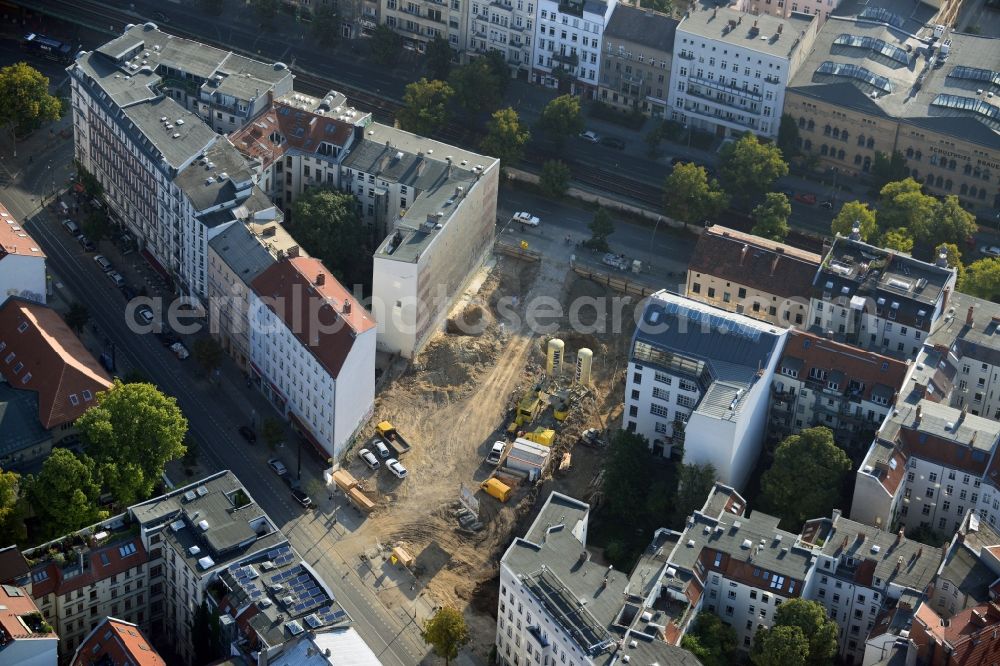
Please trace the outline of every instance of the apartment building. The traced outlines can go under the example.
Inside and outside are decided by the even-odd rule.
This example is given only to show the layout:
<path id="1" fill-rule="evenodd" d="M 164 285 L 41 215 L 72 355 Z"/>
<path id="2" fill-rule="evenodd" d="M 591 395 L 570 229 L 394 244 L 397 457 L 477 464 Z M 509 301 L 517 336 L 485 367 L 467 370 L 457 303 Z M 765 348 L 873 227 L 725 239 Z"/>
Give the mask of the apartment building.
<path id="1" fill-rule="evenodd" d="M 733 5 L 737 10 L 754 15 L 765 14 L 777 17 L 790 18 L 793 13 L 798 13 L 815 16 L 820 26 L 836 11 L 841 3 L 840 0 L 741 0 Z"/>
<path id="2" fill-rule="evenodd" d="M 358 429 L 367 421 L 373 410 L 375 386 L 376 324 L 371 314 L 335 279 L 318 259 L 303 257 L 286 258 L 268 267 L 250 283 L 250 378 L 276 408 L 324 457 L 338 459 Z"/>
<path id="3" fill-rule="evenodd" d="M 18 297 L 8 297 L 0 307 L 0 378 L 5 384 L 0 386 L 0 405 L 11 405 L 15 407 L 9 414 L 6 408 L 0 411 L 0 463 L 6 469 L 21 469 L 47 456 L 54 444 L 67 446 L 76 442 L 77 434 L 73 422 L 95 403 L 98 392 L 106 390 L 111 386 L 111 378 L 57 313 L 45 305 Z"/>
<path id="4" fill-rule="evenodd" d="M 866 451 L 874 435 L 902 392 L 910 375 L 911 364 L 830 340 L 807 332 L 791 330 L 775 373 L 772 389 L 769 436 L 780 438 L 814 426 L 824 426 L 831 429 L 838 444 L 860 455 Z"/>
<path id="5" fill-rule="evenodd" d="M 534 39 L 531 79 L 537 84 L 566 91 L 592 99 L 598 95 L 600 61 L 603 53 L 603 34 L 618 4 L 617 0 L 538 0 L 538 17 Z"/>
<path id="6" fill-rule="evenodd" d="M 250 284 L 266 269 L 285 257 L 307 256 L 283 227 L 281 218 L 271 221 L 254 220 L 250 215 L 244 223 L 232 225 L 209 241 L 208 282 L 210 332 L 242 370 L 249 371 L 250 354 L 249 325 Z"/>
<path id="7" fill-rule="evenodd" d="M 939 196 L 956 194 L 965 206 L 980 213 L 1000 206 L 1000 141 L 992 109 L 994 93 L 1000 93 L 995 75 L 996 41 L 993 37 L 951 32 L 946 26 L 952 25 L 960 2 L 930 3 L 915 1 L 903 3 L 844 4 L 844 15 L 832 16 L 817 36 L 813 51 L 790 83 L 783 111 L 797 120 L 804 153 L 818 158 L 820 168 L 854 176 L 870 172 L 876 153 L 904 155 L 911 176 L 923 184 L 927 192 Z"/>
<path id="8" fill-rule="evenodd" d="M 908 255 L 876 247 L 855 239 L 838 236 L 824 258 L 823 264 L 814 281 L 810 304 L 810 329 L 856 346 L 903 358 L 915 357 L 945 313 L 955 288 L 956 270 L 947 266 L 947 257 L 941 257 L 933 264 L 914 259 Z"/>
<path id="9" fill-rule="evenodd" d="M 787 18 L 762 14 L 756 17 L 726 6 L 709 11 L 692 8 L 678 25 L 675 36 L 669 99 L 670 119 L 722 137 L 737 138 L 747 131 L 769 139 L 777 136 L 785 95 L 785 88 L 810 53 L 819 22 L 811 15 L 793 13 Z"/>
<path id="10" fill-rule="evenodd" d="M 471 12 L 469 19 L 467 52 L 482 54 L 494 51 L 503 54 L 509 66 L 512 76 L 527 79 L 531 70 L 533 47 L 532 49 L 536 17 L 536 0 L 495 0 L 491 2 L 474 1 L 470 2 Z"/>
<path id="11" fill-rule="evenodd" d="M 656 573 L 646 568 L 655 562 L 647 552 L 631 576 L 593 561 L 586 547 L 590 505 L 552 491 L 525 535 L 514 539 L 501 558 L 496 645 L 496 656 L 503 665 L 554 663 L 575 666 L 609 665 L 618 663 L 692 665 L 699 663 L 693 655 L 663 640 L 662 629 L 668 615 L 662 603 L 652 604 L 643 596 L 650 582 L 642 574 Z"/>
<path id="12" fill-rule="evenodd" d="M 38 245 L 23 228 L 18 220 L 0 202 L 0 305 L 6 298 L 14 296 L 45 304 L 47 295 L 47 285 L 45 263 L 46 257 Z"/>
<path id="13" fill-rule="evenodd" d="M 699 238 L 688 265 L 685 294 L 689 298 L 727 311 L 745 315 L 781 327 L 805 327 L 809 319 L 809 294 L 822 260 L 820 255 L 718 225 L 712 225 L 705 229 Z"/>
<path id="14" fill-rule="evenodd" d="M 927 344 L 935 352 L 937 361 L 934 366 L 940 370 L 940 375 L 936 374 L 938 393 L 953 407 L 961 409 L 967 407 L 972 414 L 1000 421 L 1000 395 L 996 389 L 1000 384 L 1000 345 L 994 337 L 1000 324 L 1000 305 L 959 292 L 955 292 L 941 325 L 928 339 Z"/>
<path id="15" fill-rule="evenodd" d="M 975 512 L 980 520 L 995 525 L 1000 511 L 1000 478 L 997 471 L 996 446 L 1000 433 L 1000 423 L 917 396 L 899 402 L 881 427 L 855 477 L 855 490 L 851 513 L 853 519 L 868 524 L 888 528 L 898 525 L 911 529 L 922 527 L 940 534 L 950 534 L 956 530 L 969 510 Z"/>
<path id="16" fill-rule="evenodd" d="M 313 97 L 299 93 L 290 93 L 277 99 L 251 122 L 230 135 L 233 145 L 250 160 L 258 174 L 257 183 L 279 208 L 287 211 L 299 195 L 312 187 L 340 188 L 340 166 L 354 142 L 360 140 L 361 130 L 372 122 L 371 114 L 349 107 L 343 94 L 331 91 L 323 97 Z"/>
<path id="17" fill-rule="evenodd" d="M 59 638 L 45 621 L 31 597 L 21 586 L 4 584 L 0 588 L 0 666 L 54 666 L 57 662 L 57 647 Z"/>
<path id="18" fill-rule="evenodd" d="M 490 253 L 494 239 L 500 161 L 373 122 L 342 164 L 341 189 L 354 193 L 361 202 L 364 220 L 374 219 L 376 230 L 384 226 L 385 236 L 374 255 L 372 304 L 378 327 L 379 350 L 411 358 L 419 352 L 432 334 L 441 327 L 448 312 Z"/>
<path id="19" fill-rule="evenodd" d="M 166 663 L 153 647 L 136 624 L 108 617 L 98 624 L 78 647 L 71 662 L 71 666 L 113 666 L 131 664 L 146 666 L 166 666 Z"/>
<path id="20" fill-rule="evenodd" d="M 302 634 L 287 642 L 282 651 L 268 661 L 269 666 L 341 666 L 345 657 L 349 659 L 350 666 L 381 666 L 382 662 L 378 658 L 372 648 L 368 646 L 353 627 L 342 626 Z"/>
<path id="21" fill-rule="evenodd" d="M 427 43 L 438 37 L 446 39 L 455 51 L 462 51 L 468 42 L 467 34 L 469 27 L 469 0 L 379 0 L 379 20 L 402 36 L 404 48 L 421 53 L 425 51 Z"/>
<path id="22" fill-rule="evenodd" d="M 633 338 L 626 382 L 623 427 L 646 437 L 656 455 L 671 456 L 675 445 L 681 445 L 685 463 L 713 463 L 721 482 L 735 486 L 742 485 L 755 465 L 765 433 L 771 382 L 786 340 L 787 330 L 662 291 L 649 296 Z"/>
<path id="23" fill-rule="evenodd" d="M 662 13 L 622 4 L 616 6 L 604 32 L 604 43 L 602 49 L 598 100 L 625 112 L 640 111 L 654 118 L 666 118 L 668 91 L 675 33 L 679 21 Z"/>

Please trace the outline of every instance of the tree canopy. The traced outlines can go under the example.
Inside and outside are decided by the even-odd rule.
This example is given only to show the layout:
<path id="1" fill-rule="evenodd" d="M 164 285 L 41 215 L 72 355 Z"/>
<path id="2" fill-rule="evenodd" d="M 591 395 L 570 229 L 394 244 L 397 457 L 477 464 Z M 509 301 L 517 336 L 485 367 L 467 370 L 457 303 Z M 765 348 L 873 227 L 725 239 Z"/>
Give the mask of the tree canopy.
<path id="1" fill-rule="evenodd" d="M 776 142 L 785 159 L 790 159 L 797 156 L 799 152 L 800 135 L 798 126 L 793 116 L 786 113 L 781 116 L 778 135 Z"/>
<path id="2" fill-rule="evenodd" d="M 209 374 L 220 366 L 225 352 L 217 340 L 212 337 L 201 337 L 194 342 L 192 349 L 192 353 L 196 360 Z"/>
<path id="3" fill-rule="evenodd" d="M 859 201 L 844 202 L 840 211 L 831 222 L 831 233 L 849 236 L 855 223 L 859 226 L 859 232 L 862 240 L 867 241 L 874 238 L 878 231 L 875 212 L 866 204 Z"/>
<path id="4" fill-rule="evenodd" d="M 453 659 L 457 658 L 459 650 L 470 641 L 470 636 L 464 617 L 461 612 L 450 606 L 443 606 L 430 618 L 425 621 L 421 633 L 423 640 L 432 647 L 436 655 L 444 659 L 446 666 Z"/>
<path id="5" fill-rule="evenodd" d="M 89 322 L 90 316 L 88 308 L 84 304 L 77 302 L 73 302 L 64 316 L 64 320 L 69 328 L 79 335 L 83 330 L 84 326 Z"/>
<path id="6" fill-rule="evenodd" d="M 831 510 L 839 505 L 840 492 L 844 476 L 851 469 L 851 463 L 846 453 L 835 444 L 830 428 L 819 426 L 806 429 L 783 440 L 777 447 L 772 465 L 764 474 L 761 480 L 761 498 L 766 507 L 775 515 L 781 518 L 788 530 L 797 530 L 806 520 L 830 515 Z"/>
<path id="7" fill-rule="evenodd" d="M 671 173 L 666 179 L 664 190 L 664 214 L 688 224 L 701 224 L 704 220 L 712 218 L 719 214 L 728 205 L 728 197 L 714 178 L 710 180 L 704 167 L 691 163 L 678 163 L 673 168 Z"/>
<path id="8" fill-rule="evenodd" d="M 481 149 L 485 154 L 496 157 L 501 160 L 501 169 L 517 162 L 522 158 L 525 146 L 530 138 L 530 131 L 521 125 L 516 111 L 509 107 L 494 112 L 487 126 L 487 134 L 481 144 Z"/>
<path id="9" fill-rule="evenodd" d="M 695 655 L 703 666 L 728 666 L 735 661 L 737 646 L 735 629 L 726 624 L 716 615 L 710 612 L 700 612 L 691 628 L 682 639 L 681 647 Z"/>
<path id="10" fill-rule="evenodd" d="M 454 92 L 454 101 L 467 113 L 475 114 L 487 111 L 491 112 L 497 109 L 502 99 L 502 93 L 497 78 L 496 73 L 485 58 L 476 58 L 470 62 L 455 69 L 451 72 L 448 82 Z M 505 72 L 504 79 L 508 78 Z"/>
<path id="11" fill-rule="evenodd" d="M 901 252 L 910 253 L 912 252 L 914 244 L 913 238 L 906 227 L 898 227 L 889 229 L 882 235 L 881 246 L 888 249 L 893 249 Z"/>
<path id="12" fill-rule="evenodd" d="M 544 194 L 554 198 L 562 196 L 568 189 L 571 174 L 569 168 L 564 162 L 557 160 L 549 160 L 543 164 L 539 182 L 539 186 Z"/>
<path id="13" fill-rule="evenodd" d="M 717 471 L 711 463 L 701 464 L 680 464 L 679 469 L 676 494 L 674 500 L 675 524 L 681 524 L 696 510 L 701 509 L 713 488 L 717 477 Z"/>
<path id="14" fill-rule="evenodd" d="M 337 42 L 340 35 L 340 18 L 335 7 L 330 5 L 320 5 L 312 11 L 312 15 L 310 29 L 310 33 L 320 44 L 328 46 Z"/>
<path id="15" fill-rule="evenodd" d="M 809 647 L 809 641 L 798 626 L 775 626 L 770 629 L 760 629 L 756 635 L 751 655 L 751 662 L 757 666 L 804 666 L 808 663 Z"/>
<path id="16" fill-rule="evenodd" d="M 1000 297 L 1000 258 L 989 257 L 972 262 L 965 267 L 964 279 L 959 285 L 959 290 L 981 298 L 993 300 Z"/>
<path id="17" fill-rule="evenodd" d="M 384 24 L 379 24 L 372 32 L 370 39 L 370 46 L 373 57 L 379 64 L 386 65 L 390 65 L 395 64 L 402 50 L 402 38 L 388 26 Z"/>
<path id="18" fill-rule="evenodd" d="M 334 190 L 312 189 L 297 198 L 292 208 L 292 225 L 296 239 L 309 254 L 320 259 L 336 278 L 349 289 L 358 284 L 367 286 L 371 284 L 370 257 L 362 250 L 370 248 L 370 241 L 359 220 L 357 200 L 352 194 Z"/>
<path id="19" fill-rule="evenodd" d="M 588 225 L 588 228 L 591 232 L 591 238 L 587 241 L 587 245 L 593 249 L 607 252 L 609 248 L 607 240 L 610 235 L 614 233 L 615 229 L 613 220 L 606 208 L 600 207 L 596 212 L 592 220 Z"/>
<path id="20" fill-rule="evenodd" d="M 933 197 L 924 194 L 921 190 L 921 185 L 909 177 L 902 180 L 890 182 L 880 190 L 880 198 L 878 206 L 878 222 L 883 229 L 904 227 L 908 228 L 913 236 L 917 236 L 914 225 L 920 227 L 933 217 L 936 201 Z"/>
<path id="21" fill-rule="evenodd" d="M 905 159 L 902 153 L 898 151 L 894 151 L 891 156 L 881 152 L 876 152 L 872 165 L 871 172 L 874 181 L 875 189 L 880 189 L 887 183 L 907 178 L 909 174 Z"/>
<path id="22" fill-rule="evenodd" d="M 426 63 L 428 73 L 431 79 L 436 80 L 446 80 L 451 72 L 455 52 L 451 47 L 447 39 L 441 35 L 437 35 L 434 39 L 428 42 L 425 53 Z"/>
<path id="23" fill-rule="evenodd" d="M 558 145 L 562 145 L 566 138 L 582 131 L 584 126 L 579 99 L 571 95 L 562 95 L 550 101 L 543 110 L 538 126 L 543 137 L 552 139 Z"/>
<path id="24" fill-rule="evenodd" d="M 448 117 L 448 105 L 454 93 L 453 89 L 445 81 L 433 80 L 429 81 L 424 77 L 418 81 L 407 85 L 404 94 L 404 105 L 397 115 L 397 119 L 401 128 L 419 135 L 428 136 L 442 128 Z"/>
<path id="25" fill-rule="evenodd" d="M 107 487 L 111 491 L 119 505 L 128 505 L 149 496 L 162 474 L 167 462 L 181 457 L 186 450 L 183 443 L 189 423 L 178 407 L 174 398 L 166 396 L 151 384 L 141 383 L 124 384 L 117 378 L 111 389 L 97 394 L 97 404 L 91 407 L 77 419 L 76 426 L 84 441 L 86 451 L 95 461 Z"/>
<path id="26" fill-rule="evenodd" d="M 781 242 L 786 238 L 789 231 L 787 220 L 791 213 L 791 206 L 786 195 L 782 193 L 767 192 L 763 202 L 754 208 L 751 215 L 754 221 L 752 233 L 762 237 Z"/>
<path id="27" fill-rule="evenodd" d="M 99 510 L 97 503 L 101 489 L 100 478 L 93 460 L 86 456 L 78 456 L 67 449 L 55 448 L 43 464 L 40 473 L 30 481 L 28 495 L 43 532 L 48 537 L 55 537 L 94 523 L 107 517 L 107 512 Z"/>
<path id="28" fill-rule="evenodd" d="M 929 248 L 933 248 L 943 243 L 962 244 L 978 230 L 974 215 L 962 207 L 957 196 L 950 195 L 936 202 L 934 215 L 928 228 L 911 228 L 916 240 Z"/>
<path id="29" fill-rule="evenodd" d="M 25 502 L 22 493 L 22 478 L 14 471 L 0 470 L 0 543 L 7 544 L 23 543 L 26 537 L 26 531 L 24 522 L 25 514 Z"/>
<path id="30" fill-rule="evenodd" d="M 747 132 L 737 141 L 726 144 L 720 151 L 719 169 L 722 182 L 737 205 L 747 208 L 761 199 L 763 194 L 769 191 L 774 182 L 788 173 L 788 167 L 782 156 L 781 150 L 774 144 L 760 142 L 754 134 Z"/>
<path id="31" fill-rule="evenodd" d="M 61 113 L 62 105 L 59 99 L 48 93 L 49 80 L 37 70 L 22 61 L 0 69 L 0 99 L 5 100 L 0 106 L 0 125 L 12 125 L 15 129 L 16 133 L 22 135 L 40 127 L 43 123 L 58 120 Z"/>
<path id="32" fill-rule="evenodd" d="M 808 663 L 819 666 L 831 663 L 838 652 L 838 625 L 827 614 L 825 609 L 820 603 L 799 598 L 792 598 L 781 604 L 775 612 L 774 627 L 797 627 L 808 641 Z"/>
<path id="33" fill-rule="evenodd" d="M 956 269 L 957 280 L 957 284 L 960 285 L 964 282 L 965 268 L 961 259 L 962 256 L 958 246 L 952 243 L 944 243 L 935 248 L 934 255 L 931 259 L 933 261 L 937 259 L 939 254 L 942 252 L 946 255 L 948 266 Z"/>

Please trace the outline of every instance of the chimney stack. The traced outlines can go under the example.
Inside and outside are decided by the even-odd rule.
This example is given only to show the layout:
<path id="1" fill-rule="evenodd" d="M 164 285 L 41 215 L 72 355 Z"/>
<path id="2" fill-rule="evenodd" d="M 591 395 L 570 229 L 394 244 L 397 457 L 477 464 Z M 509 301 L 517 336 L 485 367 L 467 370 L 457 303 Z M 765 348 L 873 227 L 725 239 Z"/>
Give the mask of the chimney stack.
<path id="1" fill-rule="evenodd" d="M 850 240 L 857 241 L 861 241 L 860 228 L 860 222 L 856 220 L 852 226 L 850 235 L 849 236 Z"/>
<path id="2" fill-rule="evenodd" d="M 315 279 L 315 285 L 318 286 L 323 286 L 325 283 L 325 274 L 323 273 L 318 273 Z"/>
<path id="3" fill-rule="evenodd" d="M 974 325 L 974 306 L 969 306 L 967 313 L 966 323 L 969 327 Z"/>
<path id="4" fill-rule="evenodd" d="M 922 414 L 922 408 L 919 403 L 916 408 L 915 418 L 914 425 L 919 426 L 921 420 Z"/>
<path id="5" fill-rule="evenodd" d="M 345 300 L 342 307 L 342 310 L 344 314 L 350 314 L 351 312 L 351 303 L 349 300 Z"/>
<path id="6" fill-rule="evenodd" d="M 905 537 L 904 529 L 901 527 L 898 532 L 897 535 L 896 543 L 897 545 L 902 543 Z"/>
<path id="7" fill-rule="evenodd" d="M 742 266 L 749 248 L 748 244 L 744 244 L 742 249 L 741 252 L 739 265 Z"/>

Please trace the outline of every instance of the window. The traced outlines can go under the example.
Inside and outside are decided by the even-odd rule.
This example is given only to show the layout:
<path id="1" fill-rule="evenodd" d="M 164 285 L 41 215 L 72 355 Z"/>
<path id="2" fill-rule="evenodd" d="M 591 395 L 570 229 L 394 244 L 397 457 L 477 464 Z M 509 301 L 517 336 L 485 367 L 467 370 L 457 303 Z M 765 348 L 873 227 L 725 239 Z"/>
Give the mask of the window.
<path id="1" fill-rule="evenodd" d="M 650 413 L 656 416 L 659 416 L 665 418 L 669 418 L 669 410 L 667 407 L 654 403 L 650 403 Z"/>

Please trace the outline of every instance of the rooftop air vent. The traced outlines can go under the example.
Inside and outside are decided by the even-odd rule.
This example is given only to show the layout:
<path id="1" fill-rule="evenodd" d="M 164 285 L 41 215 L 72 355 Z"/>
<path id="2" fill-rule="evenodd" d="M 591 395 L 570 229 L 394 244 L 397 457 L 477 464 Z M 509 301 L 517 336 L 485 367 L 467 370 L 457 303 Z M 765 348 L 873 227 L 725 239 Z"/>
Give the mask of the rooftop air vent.
<path id="1" fill-rule="evenodd" d="M 203 531 L 208 531 L 208 530 L 210 526 L 207 520 L 201 520 L 198 524 L 199 528 Z"/>
<path id="2" fill-rule="evenodd" d="M 188 550 L 189 555 L 194 556 L 196 556 L 200 554 L 201 550 L 199 546 L 195 545 L 191 546 Z"/>

